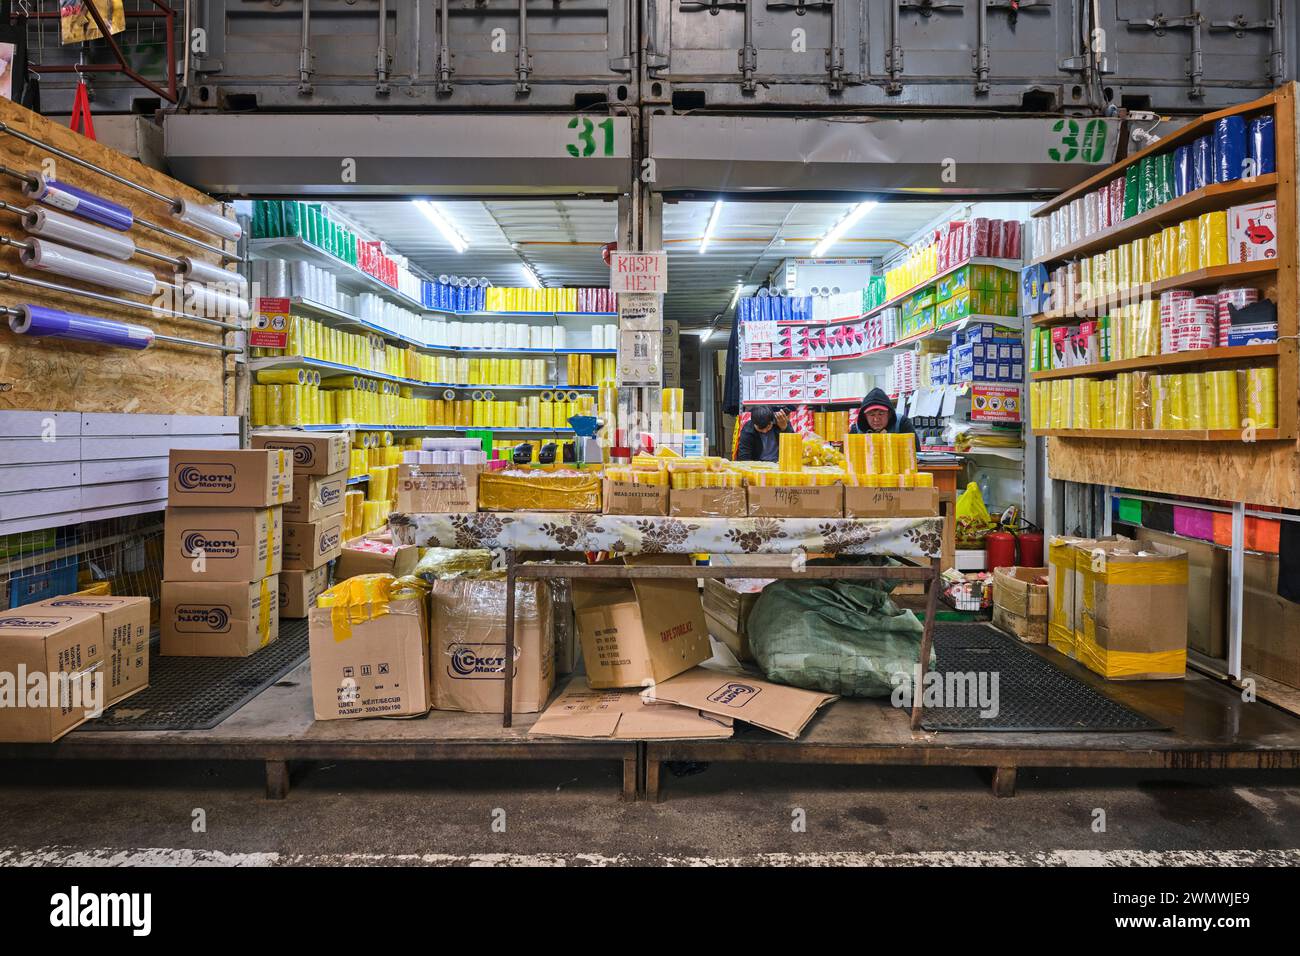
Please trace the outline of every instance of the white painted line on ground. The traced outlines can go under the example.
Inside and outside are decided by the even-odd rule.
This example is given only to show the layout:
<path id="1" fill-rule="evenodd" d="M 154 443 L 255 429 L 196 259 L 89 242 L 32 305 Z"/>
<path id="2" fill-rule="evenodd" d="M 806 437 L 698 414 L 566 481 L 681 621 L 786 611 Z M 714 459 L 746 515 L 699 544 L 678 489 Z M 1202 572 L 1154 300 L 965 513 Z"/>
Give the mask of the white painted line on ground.
<path id="1" fill-rule="evenodd" d="M 87 848 L 48 846 L 31 849 L 0 848 L 0 866 L 63 866 L 86 867 L 160 866 L 236 866 L 249 867 L 312 866 L 517 866 L 536 867 L 645 865 L 678 866 L 807 866 L 826 867 L 933 866 L 1044 866 L 1179 867 L 1300 866 L 1300 849 L 1246 850 L 1057 850 L 1038 852 L 983 851 L 930 851 L 911 853 L 770 853 L 733 857 L 677 856 L 653 854 L 550 854 L 546 853 L 422 854 L 306 854 L 267 852 L 229 852 L 172 848 Z"/>

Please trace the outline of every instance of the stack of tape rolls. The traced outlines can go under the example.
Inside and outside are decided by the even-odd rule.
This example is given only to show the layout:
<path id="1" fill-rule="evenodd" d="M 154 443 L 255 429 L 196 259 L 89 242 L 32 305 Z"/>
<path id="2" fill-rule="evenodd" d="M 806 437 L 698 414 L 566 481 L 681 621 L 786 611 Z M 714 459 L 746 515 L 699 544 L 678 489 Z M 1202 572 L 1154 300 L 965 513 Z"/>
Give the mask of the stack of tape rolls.
<path id="1" fill-rule="evenodd" d="M 1176 226 L 1177 234 L 1176 274 L 1181 275 L 1196 271 L 1201 268 L 1200 251 L 1199 224 L 1197 220 L 1184 220 Z"/>
<path id="2" fill-rule="evenodd" d="M 1229 334 L 1231 327 L 1231 308 L 1241 308 L 1259 301 L 1260 293 L 1258 289 L 1246 288 L 1222 289 L 1217 295 L 1217 343 L 1219 347 L 1227 347 L 1229 343 Z"/>
<path id="3" fill-rule="evenodd" d="M 1244 390 L 1245 405 L 1243 417 L 1251 421 L 1258 428 L 1277 428 L 1277 367 L 1259 367 L 1244 370 L 1245 386 Z"/>
<path id="4" fill-rule="evenodd" d="M 1133 418 L 1133 382 L 1131 373 L 1121 373 L 1115 380 L 1114 384 L 1113 411 L 1113 428 L 1123 430 L 1130 430 L 1134 429 Z"/>
<path id="5" fill-rule="evenodd" d="M 798 472 L 803 470 L 803 438 L 801 434 L 796 432 L 783 432 L 779 434 L 778 470 L 782 472 Z"/>
<path id="6" fill-rule="evenodd" d="M 1074 420 L 1073 427 L 1079 429 L 1090 429 L 1094 427 L 1091 418 L 1091 408 L 1088 398 L 1088 378 L 1075 378 L 1067 380 L 1071 383 L 1073 393 L 1072 398 L 1072 406 L 1074 414 Z"/>
<path id="7" fill-rule="evenodd" d="M 1228 261 L 1227 222 L 1227 213 L 1223 210 L 1202 213 L 1198 220 L 1200 268 L 1205 268 L 1226 265 Z"/>
<path id="8" fill-rule="evenodd" d="M 1238 377 L 1235 370 L 1220 370 L 1205 373 L 1206 381 L 1205 389 L 1206 427 L 1213 430 L 1230 430 L 1240 427 L 1238 392 Z"/>
<path id="9" fill-rule="evenodd" d="M 1187 428 L 1197 430 L 1203 430 L 1207 428 L 1207 412 L 1206 375 L 1199 373 L 1188 373 L 1184 379 L 1184 389 L 1185 395 Z"/>

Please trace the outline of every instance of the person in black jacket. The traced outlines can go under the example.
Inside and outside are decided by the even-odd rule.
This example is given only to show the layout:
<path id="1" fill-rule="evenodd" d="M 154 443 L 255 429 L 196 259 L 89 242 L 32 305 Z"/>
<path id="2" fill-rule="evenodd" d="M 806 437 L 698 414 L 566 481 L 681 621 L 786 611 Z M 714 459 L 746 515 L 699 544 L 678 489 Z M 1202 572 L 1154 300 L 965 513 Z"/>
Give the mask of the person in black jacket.
<path id="1" fill-rule="evenodd" d="M 743 427 L 739 436 L 735 461 L 758 461 L 777 462 L 779 458 L 779 433 L 792 431 L 786 412 L 779 410 L 775 411 L 769 406 L 763 405 L 755 408 L 751 414 L 749 422 Z"/>
<path id="2" fill-rule="evenodd" d="M 850 433 L 910 433 L 915 436 L 915 429 L 907 416 L 899 416 L 893 403 L 882 389 L 874 388 L 867 395 L 858 409 L 851 423 Z M 919 437 L 917 443 L 919 447 Z"/>

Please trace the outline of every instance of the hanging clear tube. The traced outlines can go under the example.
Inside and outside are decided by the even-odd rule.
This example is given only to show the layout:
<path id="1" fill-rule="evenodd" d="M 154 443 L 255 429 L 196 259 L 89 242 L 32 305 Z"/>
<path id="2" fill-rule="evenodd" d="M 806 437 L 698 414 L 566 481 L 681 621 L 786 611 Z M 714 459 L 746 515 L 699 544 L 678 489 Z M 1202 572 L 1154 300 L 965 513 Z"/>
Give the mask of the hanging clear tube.
<path id="1" fill-rule="evenodd" d="M 22 217 L 22 224 L 28 233 L 48 241 L 59 243 L 124 261 L 132 258 L 136 251 L 135 243 L 127 236 L 51 210 L 35 208 L 26 211 Z"/>
<path id="2" fill-rule="evenodd" d="M 218 210 L 196 204 L 184 199 L 176 199 L 172 204 L 172 214 L 178 220 L 227 240 L 235 241 L 242 237 L 242 229 L 237 220 L 226 219 Z"/>
<path id="3" fill-rule="evenodd" d="M 120 231 L 128 231 L 135 221 L 132 211 L 126 207 L 74 186 L 42 177 L 39 173 L 29 172 L 24 176 L 20 173 L 22 191 L 25 196 L 65 212 L 70 212 Z"/>
<path id="4" fill-rule="evenodd" d="M 179 271 L 186 279 L 209 284 L 218 284 L 238 289 L 242 294 L 247 292 L 247 279 L 240 273 L 227 270 L 206 262 L 182 255 L 179 259 Z"/>
<path id="5" fill-rule="evenodd" d="M 183 309 L 186 313 L 213 317 L 217 316 L 245 318 L 249 315 L 249 305 L 246 299 L 227 294 L 217 289 L 194 282 L 185 282 L 182 291 L 184 298 Z"/>
<path id="6" fill-rule="evenodd" d="M 158 290 L 157 279 L 150 270 L 38 239 L 30 239 L 20 251 L 20 261 L 30 268 L 46 271 L 98 285 L 146 296 L 154 296 Z"/>

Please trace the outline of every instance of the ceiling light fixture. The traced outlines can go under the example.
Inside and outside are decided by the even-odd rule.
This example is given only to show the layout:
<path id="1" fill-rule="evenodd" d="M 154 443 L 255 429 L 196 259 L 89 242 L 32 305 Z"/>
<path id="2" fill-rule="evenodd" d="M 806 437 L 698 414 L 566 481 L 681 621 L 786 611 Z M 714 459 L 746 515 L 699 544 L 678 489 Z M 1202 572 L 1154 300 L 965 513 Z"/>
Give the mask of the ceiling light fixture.
<path id="1" fill-rule="evenodd" d="M 735 307 L 741 294 L 743 283 L 737 283 L 733 296 L 727 308 L 729 310 Z"/>
<path id="2" fill-rule="evenodd" d="M 458 231 L 447 216 L 437 205 L 430 200 L 413 200 L 416 207 L 438 230 L 443 237 L 455 250 L 458 254 L 463 253 L 469 248 L 469 243 Z"/>
<path id="3" fill-rule="evenodd" d="M 820 258 L 850 229 L 863 218 L 866 213 L 879 204 L 877 201 L 865 201 L 858 204 L 847 213 L 814 247 L 811 253 L 811 258 Z"/>
<path id="4" fill-rule="evenodd" d="M 705 253 L 710 240 L 720 217 L 724 201 L 718 200 L 714 204 L 703 236 L 698 251 L 701 255 Z"/>
<path id="5" fill-rule="evenodd" d="M 544 287 L 537 273 L 529 263 L 521 261 L 521 266 L 525 274 L 526 279 L 532 288 L 540 289 Z"/>

